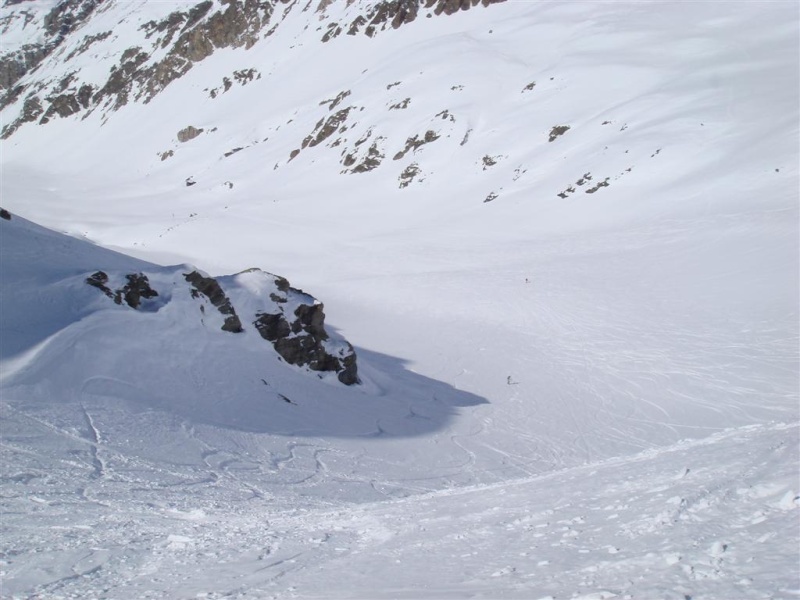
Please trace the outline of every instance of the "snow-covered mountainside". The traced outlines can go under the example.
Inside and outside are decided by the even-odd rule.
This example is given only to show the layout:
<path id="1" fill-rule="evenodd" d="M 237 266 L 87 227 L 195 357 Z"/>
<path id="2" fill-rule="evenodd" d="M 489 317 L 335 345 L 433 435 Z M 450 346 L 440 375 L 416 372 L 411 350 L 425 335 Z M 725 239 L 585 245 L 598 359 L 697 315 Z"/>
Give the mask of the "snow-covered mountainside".
<path id="1" fill-rule="evenodd" d="M 2 203 L 12 217 L 1 221 L 0 397 L 2 409 L 2 597 L 257 597 L 784 598 L 799 594 L 800 251 L 799 204 L 800 10 L 795 2 L 494 2 L 487 0 L 318 0 L 149 2 L 142 0 L 7 0 L 0 9 L 0 104 Z M 320 305 L 272 272 L 325 301 L 326 327 Z"/>

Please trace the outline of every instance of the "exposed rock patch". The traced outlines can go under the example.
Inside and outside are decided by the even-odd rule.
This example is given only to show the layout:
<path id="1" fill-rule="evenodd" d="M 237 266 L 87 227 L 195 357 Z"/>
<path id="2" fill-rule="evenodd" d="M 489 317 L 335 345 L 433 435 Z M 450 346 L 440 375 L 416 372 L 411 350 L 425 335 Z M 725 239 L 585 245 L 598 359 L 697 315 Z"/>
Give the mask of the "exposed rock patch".
<path id="1" fill-rule="evenodd" d="M 362 173 L 375 170 L 381 163 L 386 156 L 380 151 L 379 142 L 384 139 L 379 136 L 368 149 L 366 155 L 359 163 L 356 154 L 347 154 L 342 162 L 345 167 L 354 167 L 348 171 L 351 173 Z"/>
<path id="2" fill-rule="evenodd" d="M 179 142 L 184 143 L 189 141 L 199 136 L 205 130 L 202 128 L 196 128 L 193 126 L 188 126 L 177 133 L 177 138 Z"/>
<path id="3" fill-rule="evenodd" d="M 400 110 L 405 109 L 409 106 L 411 99 L 406 97 L 403 101 L 399 102 L 396 103 L 389 106 L 389 110 Z"/>
<path id="4" fill-rule="evenodd" d="M 230 300 L 225 294 L 217 281 L 213 278 L 203 276 L 197 270 L 184 275 L 184 279 L 192 285 L 192 296 L 197 298 L 201 295 L 205 296 L 218 310 L 224 317 L 224 323 L 221 328 L 224 331 L 239 333 L 243 331 L 240 319 L 237 315 Z"/>
<path id="5" fill-rule="evenodd" d="M 41 33 L 42 40 L 38 42 L 25 44 L 15 51 L 0 55 L 0 89 L 8 90 L 14 87 L 17 81 L 34 69 L 48 56 L 61 46 L 69 34 L 88 19 L 103 0 L 63 0 L 58 3 L 45 15 L 42 25 Z M 26 19 L 26 27 L 32 16 L 25 13 L 12 13 L 5 19 Z M 2 23 L 4 31 L 8 23 Z"/>
<path id="6" fill-rule="evenodd" d="M 560 125 L 558 126 L 554 126 L 549 133 L 549 137 L 548 141 L 552 142 L 559 137 L 568 131 L 571 127 L 567 125 Z"/>
<path id="7" fill-rule="evenodd" d="M 422 172 L 417 163 L 412 163 L 402 172 L 399 178 L 400 187 L 401 189 L 405 188 Z"/>
<path id="8" fill-rule="evenodd" d="M 291 286 L 286 279 L 254 268 L 230 277 L 214 278 L 195 270 L 188 273 L 174 272 L 166 280 L 157 276 L 156 280 L 169 287 L 167 302 L 181 293 L 200 302 L 201 322 L 205 323 L 209 305 L 215 308 L 223 318 L 222 332 L 241 333 L 252 325 L 261 338 L 268 341 L 284 362 L 319 373 L 335 373 L 341 384 L 352 385 L 358 383 L 356 355 L 352 345 L 337 336 L 331 337 L 325 329 L 324 306 L 313 297 Z M 84 279 L 85 283 L 99 290 L 116 304 L 144 310 L 153 309 L 142 303 L 159 296 L 144 273 L 131 273 L 124 276 L 124 285 L 114 286 L 109 283 L 112 278 L 104 271 L 97 271 Z M 244 324 L 234 304 L 247 313 Z M 117 281 L 123 277 L 119 274 L 111 274 Z M 0 208 L 0 217 L 5 218 L 4 213 Z"/>
<path id="9" fill-rule="evenodd" d="M 234 70 L 231 77 L 223 77 L 222 86 L 211 89 L 206 88 L 204 91 L 209 91 L 209 96 L 213 99 L 217 97 L 220 93 L 225 93 L 231 89 L 235 83 L 241 86 L 244 86 L 255 80 L 261 79 L 261 73 L 255 68 Z"/>
<path id="10" fill-rule="evenodd" d="M 140 306 L 142 299 L 151 299 L 157 297 L 158 293 L 151 287 L 147 276 L 142 273 L 127 274 L 126 277 L 127 282 L 123 287 L 113 291 L 107 286 L 109 279 L 107 274 L 102 271 L 97 271 L 85 280 L 87 284 L 100 290 L 117 304 L 121 305 L 123 301 L 130 307 L 136 309 Z"/>
<path id="11" fill-rule="evenodd" d="M 410 151 L 415 151 L 422 146 L 440 138 L 439 134 L 432 130 L 428 130 L 421 139 L 416 135 L 407 139 L 405 146 L 403 150 L 395 154 L 392 160 L 400 160 Z"/>
<path id="12" fill-rule="evenodd" d="M 389 27 L 395 29 L 412 22 L 420 15 L 421 11 L 428 11 L 427 16 L 444 14 L 448 15 L 480 5 L 488 6 L 505 0 L 382 0 L 371 3 L 368 12 L 358 16 L 348 24 L 331 23 L 322 39 L 325 43 L 341 34 L 346 26 L 348 35 L 355 35 L 359 33 L 372 37 Z"/>
<path id="13" fill-rule="evenodd" d="M 486 170 L 491 167 L 497 164 L 497 162 L 503 157 L 499 156 L 494 156 L 486 155 L 481 159 L 482 165 L 482 170 Z"/>
<path id="14" fill-rule="evenodd" d="M 604 180 L 597 183 L 592 187 L 586 190 L 585 189 L 585 193 L 592 194 L 596 192 L 600 189 L 604 187 L 608 187 L 610 178 L 606 177 Z"/>
<path id="15" fill-rule="evenodd" d="M 306 367 L 313 371 L 324 372 L 336 372 L 338 380 L 347 385 L 358 383 L 357 369 L 355 352 L 350 344 L 343 340 L 332 341 L 324 327 L 324 308 L 322 304 L 301 290 L 291 287 L 286 279 L 272 276 L 276 291 L 272 292 L 269 297 L 274 303 L 273 312 L 257 312 L 253 324 L 263 339 L 272 343 L 280 356 L 289 364 Z"/>
<path id="16" fill-rule="evenodd" d="M 347 90 L 340 92 L 337 96 L 332 99 L 324 100 L 319 103 L 322 106 L 329 104 L 329 110 L 333 110 L 337 106 L 347 97 L 351 94 L 351 90 Z"/>
<path id="17" fill-rule="evenodd" d="M 447 109 L 440 112 L 434 116 L 439 117 L 443 120 L 449 120 L 449 121 L 454 123 L 455 122 L 455 118 Z"/>
<path id="18" fill-rule="evenodd" d="M 313 147 L 323 142 L 336 132 L 343 125 L 347 118 L 352 107 L 348 107 L 338 111 L 326 119 L 320 119 L 312 133 L 305 138 L 301 145 L 303 149 L 307 147 Z"/>

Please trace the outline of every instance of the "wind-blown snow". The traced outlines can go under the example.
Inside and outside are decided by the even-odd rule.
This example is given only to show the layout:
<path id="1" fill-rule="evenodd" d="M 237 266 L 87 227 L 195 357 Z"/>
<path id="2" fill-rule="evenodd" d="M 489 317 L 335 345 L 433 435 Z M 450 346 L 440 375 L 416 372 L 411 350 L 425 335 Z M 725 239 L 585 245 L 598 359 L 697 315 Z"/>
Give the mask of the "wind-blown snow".
<path id="1" fill-rule="evenodd" d="M 798 7 L 793 3 L 507 3 L 445 17 L 424 18 L 374 37 L 343 35 L 323 45 L 314 12 L 291 11 L 274 34 L 247 50 L 219 50 L 147 104 L 25 126 L 2 144 L 2 202 L 15 216 L 0 223 L 2 328 L 3 597 L 257 597 L 782 598 L 800 595 L 798 473 L 800 245 L 798 231 Z M 120 313 L 82 279 L 95 270 L 151 269 L 169 280 L 186 261 L 217 275 L 256 267 L 285 276 L 324 302 L 328 319 L 356 348 L 363 385 L 348 390 L 281 364 L 255 336 L 237 340 L 191 330 L 179 302 L 166 303 L 175 328 L 166 330 L 146 313 Z M 124 51 L 140 22 L 170 11 L 150 2 L 147 15 L 122 2 L 93 17 L 92 31 L 120 28 L 85 66 L 88 78 L 105 76 L 102 54 Z M 335 113 L 319 103 L 347 90 L 348 129 L 288 160 L 319 120 Z M 375 171 L 343 174 L 342 151 L 365 152 L 375 140 L 385 157 Z M 207 90 L 243 68 L 257 68 L 262 77 L 211 99 Z M 27 224 L 18 215 L 137 257 L 131 258 Z M 430 130 L 440 137 L 393 161 L 411 137 Z M 30 76 L 63 75 L 64 66 L 54 58 Z M 402 190 L 397 177 L 413 162 L 421 173 Z M 190 124 L 205 132 L 183 145 L 175 135 Z M 355 8 L 333 3 L 329 21 Z M 552 129 L 570 126 L 550 143 Z"/>

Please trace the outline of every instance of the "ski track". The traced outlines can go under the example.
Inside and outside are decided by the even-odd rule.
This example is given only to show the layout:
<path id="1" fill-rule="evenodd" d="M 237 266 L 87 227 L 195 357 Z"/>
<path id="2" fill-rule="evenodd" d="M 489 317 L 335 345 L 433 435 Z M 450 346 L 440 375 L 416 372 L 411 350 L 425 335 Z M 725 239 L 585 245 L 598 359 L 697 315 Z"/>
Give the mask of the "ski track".
<path id="1" fill-rule="evenodd" d="M 742 600 L 800 598 L 800 440 L 798 436 L 798 9 L 789 2 L 672 3 L 510 2 L 427 18 L 379 33 L 319 41 L 325 27 L 348 22 L 371 3 L 337 0 L 320 13 L 308 2 L 290 3 L 270 21 L 281 26 L 250 47 L 218 49 L 145 105 L 131 97 L 119 111 L 53 116 L 49 125 L 24 124 L 2 147 L 3 204 L 14 218 L 1 220 L 0 595 L 3 599 L 443 598 Z M 218 313 L 198 311 L 165 287 L 151 314 L 114 305 L 83 282 L 94 271 L 164 273 L 156 264 L 194 263 L 217 274 L 255 266 L 279 273 L 323 299 L 328 320 L 356 345 L 363 385 L 346 390 L 281 362 L 251 331 L 234 339 L 219 330 Z M 148 27 L 176 8 L 164 2 L 107 2 L 89 22 L 66 33 L 65 45 L 19 81 L 33 85 L 2 111 L 11 120 L 21 107 L 37 120 L 33 94 L 70 94 L 83 79 L 100 85 L 126 49 L 157 43 Z M 324 102 L 343 92 L 349 120 L 314 148 L 305 142 L 331 112 Z M 362 158 L 368 137 L 385 156 L 371 173 L 342 173 L 346 153 Z M 207 87 L 255 65 L 259 78 L 210 99 Z M 26 18 L 3 23 L 6 46 L 16 48 L 32 35 Z M 1 7 L 42 20 L 50 0 Z M 429 129 L 440 137 L 393 161 L 392 154 Z M 101 34 L 87 54 L 62 63 L 89 30 Z M 180 144 L 175 133 L 192 123 L 204 134 Z M 400 190 L 398 176 L 414 162 L 419 178 Z M 547 137 L 560 123 L 569 129 L 556 140 Z M 79 238 L 38 228 L 25 217 Z M 599 186 L 587 196 L 583 174 Z M 143 259 L 110 253 L 106 245 Z M 408 107 L 386 112 L 407 97 Z"/>
<path id="2" fill-rule="evenodd" d="M 800 504 L 791 459 L 797 452 L 797 423 L 728 430 L 712 437 L 548 473 L 495 483 L 443 489 L 370 503 L 340 504 L 330 507 L 300 496 L 296 508 L 257 493 L 244 503 L 233 488 L 206 480 L 203 495 L 193 494 L 191 481 L 176 484 L 183 493 L 154 505 L 135 501 L 131 480 L 104 497 L 104 506 L 80 499 L 67 503 L 31 491 L 10 501 L 18 510 L 6 512 L 2 569 L 8 597 L 81 597 L 89 590 L 107 590 L 98 597 L 155 597 L 179 588 L 183 595 L 205 594 L 210 598 L 278 595 L 303 598 L 344 597 L 460 597 L 483 593 L 522 598 L 552 596 L 621 597 L 761 597 L 769 589 L 775 598 L 791 593 L 793 580 L 771 548 L 789 548 L 798 542 L 796 523 Z M 323 456 L 335 450 L 304 446 L 316 464 L 314 479 L 347 483 L 329 470 Z M 240 476 L 231 478 L 228 458 L 205 465 L 239 486 L 250 487 Z M 378 590 L 364 574 L 378 568 L 394 583 Z M 36 513 L 64 534 L 55 537 L 27 520 Z M 35 572 L 52 580 L 25 590 L 26 577 Z M 427 555 L 454 556 L 449 566 L 424 562 Z M 218 458 L 221 452 L 206 448 L 200 451 L 203 460 Z M 754 579 L 772 569 L 777 569 L 774 582 Z M 83 468 L 81 478 L 100 487 L 93 473 Z M 505 540 L 500 550 L 495 542 L 498 534 Z M 31 480 L 15 484 L 30 489 Z"/>

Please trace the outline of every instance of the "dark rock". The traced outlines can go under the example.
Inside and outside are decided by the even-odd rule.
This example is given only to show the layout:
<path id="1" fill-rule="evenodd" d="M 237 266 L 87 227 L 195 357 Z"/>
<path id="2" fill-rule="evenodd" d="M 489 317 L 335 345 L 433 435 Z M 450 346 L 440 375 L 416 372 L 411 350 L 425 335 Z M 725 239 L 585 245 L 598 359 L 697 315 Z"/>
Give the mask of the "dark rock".
<path id="1" fill-rule="evenodd" d="M 488 170 L 486 169 L 490 167 L 496 165 L 498 160 L 501 157 L 493 157 L 489 155 L 485 155 L 482 159 L 483 166 L 483 170 Z"/>
<path id="2" fill-rule="evenodd" d="M 448 120 L 451 122 L 455 122 L 455 117 L 446 109 L 435 115 L 437 117 L 441 117 L 442 120 Z"/>
<path id="3" fill-rule="evenodd" d="M 549 133 L 549 137 L 548 141 L 552 142 L 560 136 L 567 132 L 571 127 L 567 125 L 561 125 L 557 126 L 554 126 Z"/>
<path id="4" fill-rule="evenodd" d="M 257 313 L 254 325 L 262 337 L 270 342 L 274 342 L 280 338 L 286 337 L 291 333 L 291 329 L 283 314 L 275 314 Z"/>
<path id="5" fill-rule="evenodd" d="M 411 99 L 407 98 L 402 101 L 389 106 L 389 110 L 399 110 L 406 109 L 410 103 Z"/>
<path id="6" fill-rule="evenodd" d="M 229 151 L 224 153 L 224 157 L 229 157 L 238 152 L 239 152 L 245 148 L 243 147 L 236 147 Z"/>
<path id="7" fill-rule="evenodd" d="M 197 137 L 202 133 L 203 133 L 204 129 L 200 128 L 196 128 L 190 125 L 185 128 L 181 130 L 177 133 L 177 138 L 179 142 L 184 143 L 189 141 Z"/>
<path id="8" fill-rule="evenodd" d="M 12 88 L 7 90 L 5 94 L 0 98 L 0 110 L 16 102 L 25 90 L 27 86 L 21 85 L 17 85 Z"/>
<path id="9" fill-rule="evenodd" d="M 85 280 L 87 284 L 100 290 L 108 297 L 112 299 L 116 304 L 121 305 L 123 300 L 132 308 L 137 309 L 140 305 L 142 299 L 151 299 L 157 297 L 158 293 L 150 286 L 147 276 L 142 273 L 130 274 L 126 275 L 127 283 L 121 288 L 113 291 L 106 285 L 109 279 L 107 274 L 102 271 L 97 271 Z"/>
<path id="10" fill-rule="evenodd" d="M 104 101 L 110 103 L 112 109 L 116 110 L 127 104 L 134 82 L 134 76 L 140 71 L 140 67 L 148 60 L 149 55 L 137 46 L 126 50 L 122 55 L 118 66 L 112 66 L 109 78 L 93 97 L 93 101 L 98 104 Z"/>
<path id="11" fill-rule="evenodd" d="M 407 139 L 404 149 L 396 154 L 393 158 L 393 160 L 400 160 L 411 150 L 415 151 L 423 145 L 428 144 L 440 138 L 439 134 L 432 130 L 427 130 L 422 140 L 416 135 Z"/>
<path id="12" fill-rule="evenodd" d="M 355 353 L 351 345 L 344 341 L 331 342 L 324 325 L 325 318 L 323 305 L 310 296 L 299 290 L 290 286 L 285 278 L 272 276 L 279 293 L 271 292 L 270 297 L 279 313 L 257 313 L 253 324 L 264 339 L 272 343 L 276 351 L 285 362 L 298 366 L 303 366 L 318 372 L 336 372 L 339 381 L 347 385 L 358 383 L 356 359 Z M 296 307 L 292 313 L 286 312 L 286 305 L 290 302 Z"/>
<path id="13" fill-rule="evenodd" d="M 354 167 L 351 172 L 354 173 L 364 173 L 375 169 L 380 165 L 385 156 L 378 148 L 378 140 L 376 140 L 370 147 L 367 152 L 367 155 L 362 162 Z"/>
<path id="14" fill-rule="evenodd" d="M 11 213 L 5 209 L 0 208 L 0 218 L 4 219 L 5 220 L 11 220 Z"/>
<path id="15" fill-rule="evenodd" d="M 53 116 L 67 117 L 80 111 L 82 107 L 78 101 L 76 94 L 61 94 L 54 97 L 48 98 L 49 107 L 40 120 L 40 124 L 46 124 Z"/>
<path id="16" fill-rule="evenodd" d="M 208 298 L 212 305 L 214 305 L 225 318 L 222 330 L 231 332 L 238 333 L 243 331 L 239 318 L 236 314 L 234 308 L 217 281 L 213 278 L 209 277 L 205 277 L 195 270 L 190 273 L 184 274 L 184 278 L 191 284 L 196 292 Z"/>
<path id="17" fill-rule="evenodd" d="M 350 25 L 347 32 L 348 35 L 356 35 L 360 30 L 363 25 L 367 23 L 367 19 L 363 15 L 359 15 Z"/>
<path id="18" fill-rule="evenodd" d="M 65 61 L 69 61 L 76 56 L 81 54 L 88 50 L 93 44 L 104 40 L 111 36 L 113 32 L 111 31 L 107 31 L 101 33 L 85 37 L 79 46 L 71 51 L 66 57 Z"/>
<path id="19" fill-rule="evenodd" d="M 599 189 L 610 186 L 608 177 L 603 180 L 604 181 L 599 181 L 596 185 L 584 191 L 586 192 L 584 193 L 591 194 L 596 193 Z"/>
<path id="20" fill-rule="evenodd" d="M 357 384 L 360 382 L 357 375 L 357 357 L 351 346 L 348 344 L 349 348 L 351 352 L 345 355 L 341 360 L 342 369 L 337 376 L 340 382 L 346 385 L 352 385 Z"/>
<path id="21" fill-rule="evenodd" d="M 357 162 L 357 157 L 353 154 L 346 154 L 346 155 L 343 160 L 342 163 L 345 167 L 349 167 L 353 165 Z"/>
<path id="22" fill-rule="evenodd" d="M 324 317 L 323 306 L 320 302 L 313 304 L 302 304 L 294 311 L 297 317 L 295 333 L 302 330 L 313 336 L 323 339 L 327 339 L 327 334 L 324 328 Z"/>
<path id="23" fill-rule="evenodd" d="M 255 79 L 260 79 L 261 76 L 257 69 L 253 68 L 238 70 L 233 72 L 234 80 L 241 85 L 245 85 Z"/>
<path id="24" fill-rule="evenodd" d="M 20 49 L 14 52 L 0 56 L 0 89 L 10 89 L 25 75 L 36 68 L 48 56 L 61 46 L 68 34 L 84 22 L 90 17 L 102 0 L 61 0 L 53 8 L 45 17 L 43 22 L 42 41 L 23 45 Z M 19 3 L 18 1 L 6 0 L 5 6 L 9 6 Z"/>
<path id="25" fill-rule="evenodd" d="M 434 14 L 452 14 L 461 10 L 466 10 L 479 4 L 486 6 L 505 0 L 380 0 L 364 4 L 369 7 L 364 13 L 356 16 L 349 26 L 336 23 L 330 24 L 322 39 L 325 43 L 339 36 L 346 26 L 348 35 L 355 35 L 361 32 L 373 38 L 377 33 L 390 27 L 396 29 L 415 20 L 419 15 L 421 9 L 433 9 Z M 323 2 L 317 10 L 324 11 L 328 4 Z"/>
<path id="26" fill-rule="evenodd" d="M 329 110 L 333 110 L 337 106 L 347 97 L 351 94 L 351 90 L 346 90 L 339 93 L 335 98 L 321 101 L 320 105 L 330 104 Z"/>
<path id="27" fill-rule="evenodd" d="M 337 131 L 347 118 L 352 107 L 349 107 L 338 111 L 326 119 L 321 119 L 316 125 L 311 134 L 304 139 L 301 145 L 303 149 L 307 147 L 313 147 L 321 143 L 327 139 Z"/>
<path id="28" fill-rule="evenodd" d="M 14 121 L 5 126 L 0 137 L 6 139 L 16 131 L 23 123 L 36 121 L 41 116 L 44 111 L 42 107 L 41 101 L 36 95 L 30 95 L 25 100 L 22 111 L 19 117 Z"/>
<path id="29" fill-rule="evenodd" d="M 341 34 L 343 28 L 337 23 L 330 23 L 326 32 L 321 39 L 323 43 L 327 42 Z"/>
<path id="30" fill-rule="evenodd" d="M 147 276 L 141 273 L 136 274 L 130 274 L 126 275 L 127 283 L 121 290 L 122 295 L 126 303 L 131 307 L 135 309 L 139 307 L 142 299 L 151 299 L 158 296 L 157 292 L 151 288 Z"/>
<path id="31" fill-rule="evenodd" d="M 106 273 L 102 271 L 97 271 L 86 279 L 85 282 L 89 285 L 101 290 L 105 295 L 112 299 L 114 298 L 114 295 L 110 289 L 105 285 L 108 281 L 108 277 Z"/>
<path id="32" fill-rule="evenodd" d="M 416 163 L 412 163 L 402 172 L 399 178 L 400 186 L 401 189 L 407 187 L 415 178 L 421 171 L 419 167 Z"/>

